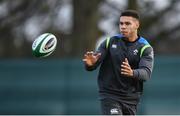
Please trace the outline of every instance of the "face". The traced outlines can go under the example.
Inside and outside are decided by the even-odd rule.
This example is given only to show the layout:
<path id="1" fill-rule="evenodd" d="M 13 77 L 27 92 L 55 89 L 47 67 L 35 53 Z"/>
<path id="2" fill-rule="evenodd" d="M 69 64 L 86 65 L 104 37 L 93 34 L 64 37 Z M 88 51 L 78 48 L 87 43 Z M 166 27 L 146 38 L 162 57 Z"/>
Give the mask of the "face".
<path id="1" fill-rule="evenodd" d="M 121 16 L 120 19 L 119 28 L 122 35 L 128 38 L 133 37 L 131 36 L 137 35 L 137 31 L 139 27 L 139 21 L 136 19 L 132 17 L 128 16 Z"/>

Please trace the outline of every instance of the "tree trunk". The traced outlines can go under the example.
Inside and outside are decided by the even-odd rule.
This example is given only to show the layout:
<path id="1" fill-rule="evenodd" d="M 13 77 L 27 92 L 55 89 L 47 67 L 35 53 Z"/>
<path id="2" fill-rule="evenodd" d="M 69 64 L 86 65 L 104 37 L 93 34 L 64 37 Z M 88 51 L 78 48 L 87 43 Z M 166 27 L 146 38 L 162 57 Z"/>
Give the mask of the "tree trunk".
<path id="1" fill-rule="evenodd" d="M 136 0 L 128 0 L 128 7 L 127 8 L 129 9 L 138 10 L 138 1 Z"/>
<path id="2" fill-rule="evenodd" d="M 72 54 L 71 52 L 72 57 L 82 57 L 83 54 L 88 50 L 93 50 L 95 46 L 96 40 L 98 37 L 98 30 L 97 26 L 98 20 L 98 5 L 101 0 L 93 0 L 89 1 L 83 0 L 73 0 L 74 9 L 73 30 L 71 40 L 72 38 L 72 49 L 71 47 Z"/>

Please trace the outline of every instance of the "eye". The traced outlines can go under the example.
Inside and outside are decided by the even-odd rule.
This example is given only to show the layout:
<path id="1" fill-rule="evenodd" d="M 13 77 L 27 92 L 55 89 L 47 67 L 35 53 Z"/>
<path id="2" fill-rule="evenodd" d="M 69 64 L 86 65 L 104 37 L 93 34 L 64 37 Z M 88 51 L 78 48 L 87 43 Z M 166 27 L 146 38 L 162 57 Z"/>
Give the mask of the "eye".
<path id="1" fill-rule="evenodd" d="M 119 25 L 123 25 L 123 22 L 120 22 Z"/>
<path id="2" fill-rule="evenodd" d="M 125 22 L 126 25 L 130 25 L 132 23 L 128 22 Z"/>

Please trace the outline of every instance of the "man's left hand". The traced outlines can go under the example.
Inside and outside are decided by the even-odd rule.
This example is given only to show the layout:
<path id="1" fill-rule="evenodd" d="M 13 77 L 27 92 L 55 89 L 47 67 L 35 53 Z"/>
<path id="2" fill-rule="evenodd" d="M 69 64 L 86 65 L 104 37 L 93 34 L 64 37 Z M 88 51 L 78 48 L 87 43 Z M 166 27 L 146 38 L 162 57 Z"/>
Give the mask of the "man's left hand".
<path id="1" fill-rule="evenodd" d="M 126 60 L 122 63 L 121 68 L 121 74 L 122 74 L 128 77 L 133 77 L 133 70 L 131 68 L 131 66 L 130 66 L 127 58 L 124 59 Z"/>

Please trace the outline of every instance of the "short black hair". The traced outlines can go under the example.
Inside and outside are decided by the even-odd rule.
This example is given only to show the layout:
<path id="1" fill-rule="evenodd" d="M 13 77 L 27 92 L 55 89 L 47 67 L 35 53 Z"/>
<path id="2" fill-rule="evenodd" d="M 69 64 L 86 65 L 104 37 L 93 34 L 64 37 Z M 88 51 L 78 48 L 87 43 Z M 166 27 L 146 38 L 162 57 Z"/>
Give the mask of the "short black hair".
<path id="1" fill-rule="evenodd" d="M 137 20 L 141 20 L 140 19 L 139 13 L 135 10 L 126 10 L 122 12 L 120 16 L 120 17 L 123 16 L 130 16 L 137 19 Z"/>

